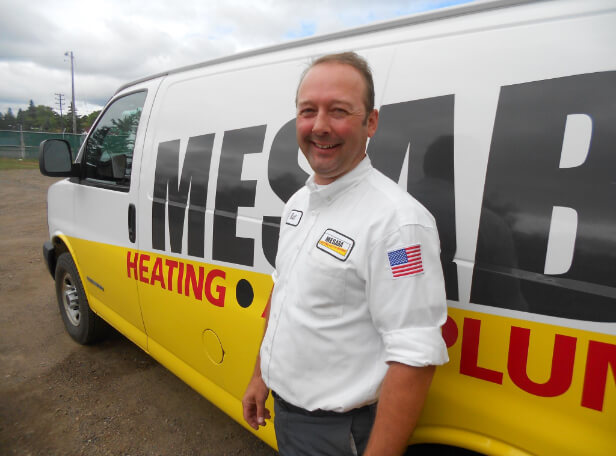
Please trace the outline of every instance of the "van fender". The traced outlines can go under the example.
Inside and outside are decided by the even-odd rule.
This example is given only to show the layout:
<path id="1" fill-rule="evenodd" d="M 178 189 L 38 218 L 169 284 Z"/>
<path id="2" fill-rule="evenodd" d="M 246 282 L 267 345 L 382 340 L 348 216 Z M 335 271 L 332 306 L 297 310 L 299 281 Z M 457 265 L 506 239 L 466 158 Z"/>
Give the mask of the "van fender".
<path id="1" fill-rule="evenodd" d="M 85 277 L 82 272 L 79 261 L 75 253 L 69 238 L 64 234 L 59 232 L 53 234 L 50 241 L 44 242 L 43 251 L 47 265 L 52 277 L 55 281 L 55 274 L 57 259 L 62 253 L 67 252 L 71 255 L 77 269 L 78 274 L 82 279 L 82 283 Z M 92 305 L 92 301 L 87 290 L 87 287 L 84 287 L 84 291 L 88 300 L 90 307 L 94 313 L 100 316 L 100 314 L 95 305 Z"/>
<path id="2" fill-rule="evenodd" d="M 436 426 L 419 426 L 414 432 L 411 441 L 411 450 L 415 444 L 431 444 L 444 445 L 456 448 L 461 448 L 483 454 L 488 454 L 496 456 L 532 456 L 531 454 L 507 443 L 484 435 L 457 428 Z"/>

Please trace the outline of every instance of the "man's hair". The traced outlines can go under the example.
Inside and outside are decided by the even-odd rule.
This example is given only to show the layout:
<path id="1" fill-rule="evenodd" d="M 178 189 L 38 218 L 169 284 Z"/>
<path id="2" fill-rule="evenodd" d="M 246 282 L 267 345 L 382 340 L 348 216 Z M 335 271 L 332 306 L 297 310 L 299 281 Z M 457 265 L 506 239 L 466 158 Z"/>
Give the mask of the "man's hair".
<path id="1" fill-rule="evenodd" d="M 327 63 L 337 63 L 351 66 L 359 72 L 365 83 L 364 103 L 366 110 L 366 119 L 374 109 L 375 97 L 375 92 L 371 69 L 368 63 L 365 59 L 354 52 L 344 52 L 342 53 L 330 54 L 322 56 L 311 62 L 311 64 L 305 69 L 300 78 L 296 93 L 296 105 L 297 103 L 297 95 L 302 82 L 308 72 L 314 67 L 320 64 Z"/>

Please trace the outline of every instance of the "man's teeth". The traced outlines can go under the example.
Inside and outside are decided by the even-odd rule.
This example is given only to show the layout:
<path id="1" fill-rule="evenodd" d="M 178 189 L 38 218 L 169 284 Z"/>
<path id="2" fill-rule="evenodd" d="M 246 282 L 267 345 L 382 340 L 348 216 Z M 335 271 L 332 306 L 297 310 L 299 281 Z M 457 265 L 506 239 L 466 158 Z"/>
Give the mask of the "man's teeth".
<path id="1" fill-rule="evenodd" d="M 321 149 L 330 149 L 336 146 L 336 144 L 325 145 L 317 144 L 315 142 L 315 146 Z"/>

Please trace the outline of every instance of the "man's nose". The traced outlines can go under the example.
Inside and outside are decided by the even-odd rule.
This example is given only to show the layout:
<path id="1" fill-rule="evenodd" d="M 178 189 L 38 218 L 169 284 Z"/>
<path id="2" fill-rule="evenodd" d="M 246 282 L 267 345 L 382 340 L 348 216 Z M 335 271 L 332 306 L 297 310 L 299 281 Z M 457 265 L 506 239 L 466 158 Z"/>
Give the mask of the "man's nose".
<path id="1" fill-rule="evenodd" d="M 319 110 L 315 118 L 312 130 L 312 132 L 318 135 L 326 134 L 330 132 L 330 127 L 328 115 L 326 111 Z"/>

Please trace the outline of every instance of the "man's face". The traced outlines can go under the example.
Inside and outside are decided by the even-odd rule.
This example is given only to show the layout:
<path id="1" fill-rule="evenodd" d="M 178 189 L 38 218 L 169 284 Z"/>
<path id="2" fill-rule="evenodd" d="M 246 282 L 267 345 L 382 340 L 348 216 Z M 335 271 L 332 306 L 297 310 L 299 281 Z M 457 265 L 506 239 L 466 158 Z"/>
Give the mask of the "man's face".
<path id="1" fill-rule="evenodd" d="M 378 122 L 378 113 L 375 109 L 366 117 L 366 110 L 364 105 L 365 83 L 360 73 L 353 66 L 337 63 L 321 63 L 310 69 L 299 86 L 297 97 L 297 116 L 296 123 L 298 144 L 315 173 L 315 183 L 320 184 L 329 184 L 355 167 L 364 157 L 367 139 L 375 133 Z"/>

